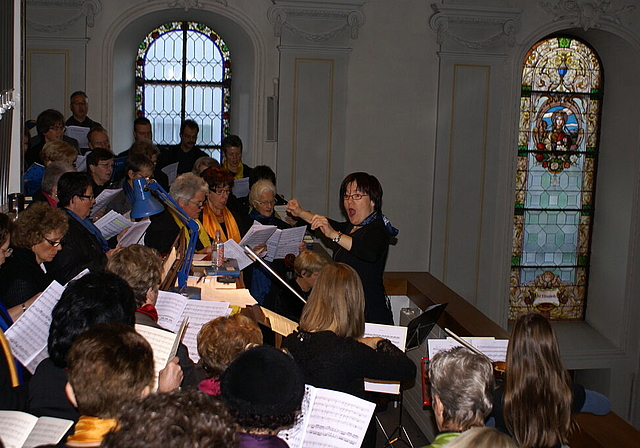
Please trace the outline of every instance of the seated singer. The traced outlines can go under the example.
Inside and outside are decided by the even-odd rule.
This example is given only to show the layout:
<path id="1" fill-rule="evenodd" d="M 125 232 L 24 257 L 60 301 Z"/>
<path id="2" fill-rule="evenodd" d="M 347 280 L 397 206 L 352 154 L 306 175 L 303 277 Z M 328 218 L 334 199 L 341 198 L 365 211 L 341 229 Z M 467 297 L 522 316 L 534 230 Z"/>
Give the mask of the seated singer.
<path id="1" fill-rule="evenodd" d="M 335 261 L 344 263 L 355 269 L 361 279 L 366 297 L 365 314 L 366 322 L 392 325 L 393 321 L 391 309 L 384 289 L 383 276 L 391 236 L 395 236 L 399 233 L 382 213 L 382 201 L 383 189 L 375 176 L 362 172 L 357 172 L 348 175 L 343 181 L 339 191 L 343 207 L 348 217 L 348 221 L 339 223 L 326 217 L 304 210 L 296 199 L 289 200 L 286 211 L 293 216 L 301 218 L 311 224 L 311 230 L 320 229 L 324 235 L 338 245 L 333 257 Z"/>

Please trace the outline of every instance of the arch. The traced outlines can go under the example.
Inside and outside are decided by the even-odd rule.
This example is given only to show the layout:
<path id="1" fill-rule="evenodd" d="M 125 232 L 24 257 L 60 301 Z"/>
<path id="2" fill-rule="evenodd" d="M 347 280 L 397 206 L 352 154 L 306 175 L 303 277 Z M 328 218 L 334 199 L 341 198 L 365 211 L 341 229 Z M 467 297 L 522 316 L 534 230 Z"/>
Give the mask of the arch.
<path id="1" fill-rule="evenodd" d="M 113 129 L 133 129 L 132 119 L 134 108 L 134 79 L 131 75 L 138 45 L 147 33 L 159 24 L 175 20 L 197 21 L 219 32 L 224 38 L 234 56 L 234 75 L 232 94 L 236 101 L 241 101 L 242 113 L 237 107 L 230 112 L 231 133 L 240 135 L 243 139 L 248 157 L 261 158 L 259 141 L 264 141 L 263 117 L 264 105 L 264 82 L 262 73 L 266 63 L 265 47 L 262 37 L 255 25 L 245 16 L 237 11 L 214 4 L 204 10 L 193 10 L 167 9 L 161 4 L 147 2 L 122 11 L 111 23 L 104 35 L 103 43 L 102 64 L 105 79 L 102 100 L 103 116 L 109 117 L 105 122 Z M 112 137 L 112 147 L 125 149 L 134 139 L 130 133 L 125 132 Z"/>

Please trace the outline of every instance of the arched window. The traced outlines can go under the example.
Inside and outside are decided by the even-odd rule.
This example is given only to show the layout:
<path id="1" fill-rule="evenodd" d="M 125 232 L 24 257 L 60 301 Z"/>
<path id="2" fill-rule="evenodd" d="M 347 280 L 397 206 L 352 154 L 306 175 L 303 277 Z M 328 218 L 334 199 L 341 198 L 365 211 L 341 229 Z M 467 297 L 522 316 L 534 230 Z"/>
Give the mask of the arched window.
<path id="1" fill-rule="evenodd" d="M 524 59 L 522 76 L 512 258 L 511 263 L 509 320 L 523 313 L 538 312 L 553 320 L 583 320 L 587 290 L 591 234 L 593 219 L 599 130 L 603 80 L 600 60 L 594 50 L 581 41 L 571 37 L 553 37 L 539 42 L 532 47 Z"/>
<path id="2" fill-rule="evenodd" d="M 163 25 L 150 32 L 140 44 L 136 62 L 136 83 L 135 100 L 137 117 L 146 116 L 152 123 L 154 141 L 160 145 L 179 144 L 179 132 L 181 121 L 190 118 L 199 123 L 200 130 L 197 144 L 219 160 L 219 148 L 223 137 L 229 133 L 229 117 L 231 74 L 231 65 L 228 47 L 217 33 L 203 24 L 191 22 L 172 22 Z"/>

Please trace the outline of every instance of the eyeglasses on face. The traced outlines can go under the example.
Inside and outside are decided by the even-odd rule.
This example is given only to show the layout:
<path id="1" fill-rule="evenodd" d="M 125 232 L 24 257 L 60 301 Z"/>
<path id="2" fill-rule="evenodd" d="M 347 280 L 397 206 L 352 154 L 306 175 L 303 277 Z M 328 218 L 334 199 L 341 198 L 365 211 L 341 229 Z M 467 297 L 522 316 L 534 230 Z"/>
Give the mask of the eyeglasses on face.
<path id="1" fill-rule="evenodd" d="M 274 199 L 275 200 L 261 201 L 256 201 L 257 203 L 258 204 L 262 206 L 266 206 L 270 205 L 273 206 L 276 204 L 276 200 Z"/>
<path id="2" fill-rule="evenodd" d="M 13 248 L 10 247 L 6 249 L 0 249 L 4 254 L 5 257 L 9 257 L 11 256 L 13 252 Z"/>
<path id="3" fill-rule="evenodd" d="M 343 196 L 343 200 L 348 201 L 346 200 L 352 199 L 357 201 L 362 199 L 363 197 L 368 196 L 370 196 L 368 194 L 356 193 L 354 194 L 344 194 Z"/>
<path id="4" fill-rule="evenodd" d="M 230 195 L 232 191 L 231 189 L 219 189 L 214 188 L 210 189 L 210 191 L 218 195 L 224 195 L 222 194 Z"/>
<path id="5" fill-rule="evenodd" d="M 78 195 L 79 198 L 83 199 L 87 199 L 91 201 L 96 197 L 93 195 Z"/>
<path id="6" fill-rule="evenodd" d="M 103 163 L 98 163 L 97 165 L 101 167 L 108 168 L 114 168 L 114 162 L 105 162 Z"/>
<path id="7" fill-rule="evenodd" d="M 86 106 L 88 103 L 85 101 L 75 101 L 70 104 L 74 105 L 78 106 L 78 105 L 82 106 Z"/>
<path id="8" fill-rule="evenodd" d="M 60 241 L 54 241 L 47 239 L 49 238 L 43 237 L 45 241 L 51 245 L 51 246 L 56 247 L 60 246 L 62 242 Z"/>
<path id="9" fill-rule="evenodd" d="M 190 200 L 188 200 L 188 202 L 197 207 L 201 209 L 204 207 L 204 201 L 195 202 Z"/>
<path id="10" fill-rule="evenodd" d="M 52 126 L 48 129 L 52 130 L 57 131 L 64 131 L 66 130 L 66 126 L 62 125 L 54 125 L 56 126 Z"/>

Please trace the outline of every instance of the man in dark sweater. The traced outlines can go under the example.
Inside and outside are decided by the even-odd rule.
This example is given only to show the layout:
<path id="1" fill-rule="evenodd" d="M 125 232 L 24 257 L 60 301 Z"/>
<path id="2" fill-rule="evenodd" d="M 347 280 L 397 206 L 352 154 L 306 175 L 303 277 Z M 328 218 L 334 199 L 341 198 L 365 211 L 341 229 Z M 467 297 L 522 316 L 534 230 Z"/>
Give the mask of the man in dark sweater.
<path id="1" fill-rule="evenodd" d="M 188 119 L 183 122 L 180 129 L 180 143 L 177 145 L 169 146 L 168 149 L 162 152 L 158 160 L 157 168 L 160 169 L 164 168 L 171 164 L 178 163 L 176 176 L 192 170 L 195 162 L 198 158 L 209 155 L 196 146 L 199 130 L 199 125 L 193 120 Z"/>

